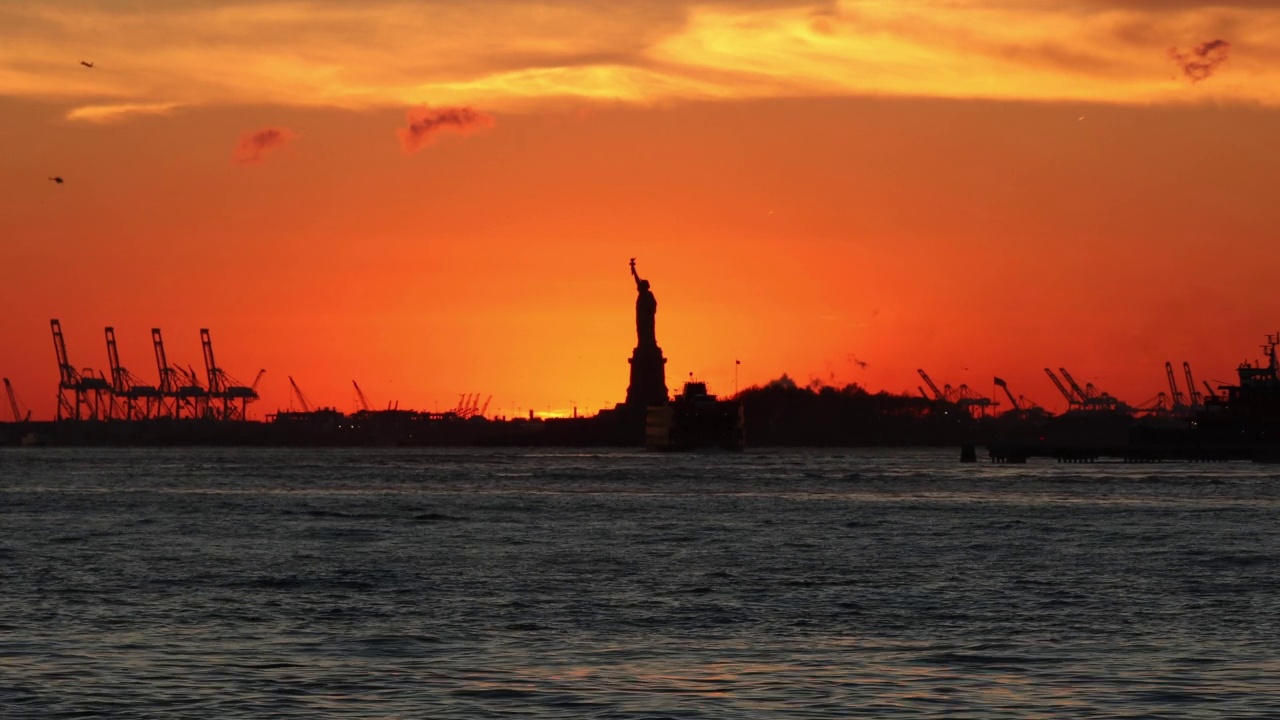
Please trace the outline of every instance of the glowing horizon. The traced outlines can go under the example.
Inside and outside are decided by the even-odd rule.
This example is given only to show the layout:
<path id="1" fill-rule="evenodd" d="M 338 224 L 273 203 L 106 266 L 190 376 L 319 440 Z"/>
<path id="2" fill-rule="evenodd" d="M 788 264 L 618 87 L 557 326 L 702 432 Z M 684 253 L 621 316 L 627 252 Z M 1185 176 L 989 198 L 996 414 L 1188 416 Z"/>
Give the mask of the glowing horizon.
<path id="1" fill-rule="evenodd" d="M 147 381 L 155 374 L 147 330 L 163 327 L 173 362 L 201 367 L 196 329 L 212 328 L 220 364 L 242 381 L 267 368 L 256 416 L 287 406 L 291 374 L 317 403 L 349 409 L 354 378 L 375 403 L 433 411 L 468 391 L 494 397 L 490 414 L 600 410 L 622 400 L 635 336 L 627 258 L 636 256 L 658 299 L 657 331 L 673 392 L 691 371 L 722 395 L 781 377 L 915 394 L 920 366 L 939 381 L 990 392 L 993 375 L 1051 410 L 1062 406 L 1042 369 L 1062 367 L 1135 405 L 1166 388 L 1162 363 L 1190 361 L 1199 379 L 1226 380 L 1277 322 L 1269 297 L 1280 225 L 1272 196 L 1280 152 L 1271 138 L 1280 114 L 1280 5 L 1180 1 L 1157 9 L 1127 0 L 1074 0 L 1054 6 L 1009 0 L 698 3 L 541 3 L 137 2 L 126 7 L 75 0 L 0 7 L 0 153 L 0 237 L 4 238 L 0 370 L 38 417 L 52 417 L 57 378 L 47 320 L 62 319 L 76 367 L 105 367 L 101 327 L 116 327 L 124 365 Z"/>

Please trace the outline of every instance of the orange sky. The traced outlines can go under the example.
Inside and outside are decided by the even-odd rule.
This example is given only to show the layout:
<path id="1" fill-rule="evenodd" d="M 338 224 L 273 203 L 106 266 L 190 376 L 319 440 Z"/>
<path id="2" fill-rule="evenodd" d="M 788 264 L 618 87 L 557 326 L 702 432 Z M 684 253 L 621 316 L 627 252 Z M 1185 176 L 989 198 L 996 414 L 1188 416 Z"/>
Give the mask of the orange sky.
<path id="1" fill-rule="evenodd" d="M 0 6 L 0 302 L 0 369 L 37 416 L 52 417 L 57 374 L 47 321 L 60 318 L 75 366 L 106 366 L 102 327 L 115 326 L 125 366 L 155 383 L 148 328 L 163 327 L 172 362 L 200 366 L 199 327 L 211 328 L 220 366 L 246 383 L 266 367 L 255 417 L 289 405 L 287 376 L 293 375 L 313 402 L 352 410 L 352 378 L 375 404 L 446 410 L 465 392 L 493 395 L 490 414 L 597 409 L 623 400 L 634 333 L 630 256 L 659 298 L 658 331 L 673 388 L 690 372 L 731 393 L 737 357 L 742 387 L 782 375 L 914 393 L 922 366 L 937 380 L 990 392 L 992 374 L 1046 407 L 1064 406 L 1042 369 L 1062 367 L 1135 404 L 1164 389 L 1163 362 L 1189 360 L 1200 378 L 1224 380 L 1280 322 L 1275 300 L 1280 238 L 1280 3 L 1166 3 L 1082 0 L 1053 4 L 1007 0 L 871 0 L 834 3 L 598 3 L 70 2 Z M 471 108 L 485 119 L 461 134 L 447 124 L 415 150 L 402 140 L 411 108 Z M 1230 42 L 1229 57 L 1193 83 L 1169 56 L 1217 38 Z M 239 142 L 267 128 L 281 132 L 247 154 Z"/>

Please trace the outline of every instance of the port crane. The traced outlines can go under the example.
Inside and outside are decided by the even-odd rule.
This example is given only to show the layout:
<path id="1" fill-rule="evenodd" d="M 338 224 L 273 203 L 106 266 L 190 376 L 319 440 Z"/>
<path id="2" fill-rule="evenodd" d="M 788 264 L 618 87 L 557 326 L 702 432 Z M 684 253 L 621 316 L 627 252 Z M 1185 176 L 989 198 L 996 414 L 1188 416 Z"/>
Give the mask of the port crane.
<path id="1" fill-rule="evenodd" d="M 8 401 L 13 417 L 13 422 L 18 423 L 29 421 L 32 413 L 29 409 L 24 415 L 20 408 L 20 404 L 9 378 L 5 377 L 3 381 Z"/>
<path id="2" fill-rule="evenodd" d="M 980 416 L 984 416 L 989 408 L 999 404 L 975 392 L 964 383 L 954 389 L 950 384 L 945 384 L 941 390 L 928 374 L 922 369 L 918 368 L 917 372 L 934 394 L 936 399 L 940 401 L 953 403 L 971 413 Z"/>
<path id="3" fill-rule="evenodd" d="M 1044 370 L 1055 386 L 1068 402 L 1068 411 L 1077 408 L 1080 404 L 1080 402 L 1052 371 L 1051 369 L 1046 367 Z"/>
<path id="4" fill-rule="evenodd" d="M 90 369 L 76 370 L 69 360 L 64 337 L 58 319 L 51 319 L 51 327 L 60 376 L 57 413 L 56 419 L 95 420 L 103 419 L 104 396 L 109 404 L 111 387 L 110 383 Z"/>
<path id="5" fill-rule="evenodd" d="M 58 319 L 51 319 L 51 327 L 60 376 L 56 418 L 61 421 L 65 417 L 79 419 L 81 406 L 84 400 L 80 385 L 78 374 L 74 367 L 69 361 L 64 338 Z"/>
<path id="6" fill-rule="evenodd" d="M 955 391 L 956 404 L 978 417 L 984 417 L 989 409 L 998 405 L 999 403 L 974 391 L 965 384 L 961 384 Z"/>
<path id="7" fill-rule="evenodd" d="M 1079 408 L 1086 410 L 1104 410 L 1108 411 L 1123 410 L 1130 409 L 1113 396 L 1107 393 L 1098 391 L 1092 383 L 1087 383 L 1083 389 L 1064 367 L 1060 367 L 1059 371 L 1070 386 L 1080 398 Z"/>
<path id="8" fill-rule="evenodd" d="M 1023 395 L 1020 395 L 1016 398 L 1008 387 L 1007 382 L 997 377 L 993 379 L 993 384 L 1001 388 L 1009 400 L 1013 412 L 1023 415 L 1045 415 L 1046 411 L 1036 403 Z"/>
<path id="9" fill-rule="evenodd" d="M 304 413 L 308 413 L 312 412 L 311 406 L 292 376 L 288 376 L 288 379 L 293 392 L 300 404 Z"/>
<path id="10" fill-rule="evenodd" d="M 1177 415 L 1179 410 L 1170 398 L 1169 394 L 1164 391 L 1160 391 L 1156 396 L 1141 404 L 1136 409 L 1140 412 L 1156 417 L 1169 417 Z"/>
<path id="11" fill-rule="evenodd" d="M 452 412 L 456 415 L 463 418 L 468 418 L 483 414 L 484 410 L 480 406 L 480 393 L 464 393 L 460 395 L 459 401 L 457 406 Z M 488 405 L 488 401 L 485 402 L 485 409 Z"/>
<path id="12" fill-rule="evenodd" d="M 1170 411 L 1174 413 L 1185 413 L 1188 408 L 1186 398 L 1177 385 L 1174 370 L 1171 362 L 1166 361 L 1165 368 L 1170 391 L 1169 398 L 1171 400 Z M 1194 385 L 1190 388 L 1194 393 Z"/>
<path id="13" fill-rule="evenodd" d="M 361 411 L 367 413 L 371 411 L 370 404 L 356 381 L 352 379 L 352 382 Z"/>
<path id="14" fill-rule="evenodd" d="M 1013 410 L 1017 411 L 1022 409 L 1012 393 L 1009 389 L 1006 381 L 998 377 L 993 379 L 993 384 L 1001 388 L 1008 398 L 1011 404 Z"/>
<path id="15" fill-rule="evenodd" d="M 259 399 L 256 386 L 265 370 L 260 370 L 253 386 L 244 386 L 216 365 L 211 339 L 210 331 L 203 327 L 200 331 L 202 349 L 208 383 L 208 394 L 211 402 L 209 408 L 210 413 L 215 419 L 226 420 L 246 420 L 248 403 Z M 212 401 L 219 401 L 216 406 Z"/>
<path id="16" fill-rule="evenodd" d="M 1079 403 L 1083 406 L 1089 405 L 1090 396 L 1074 379 L 1065 368 L 1060 367 L 1059 372 L 1067 382 L 1075 394 L 1079 399 Z"/>
<path id="17" fill-rule="evenodd" d="M 923 369 L 918 368 L 917 371 L 920 376 L 933 393 L 936 400 L 949 402 L 952 401 L 952 390 L 949 384 L 946 386 L 945 391 L 940 390 L 936 384 Z"/>
<path id="18" fill-rule="evenodd" d="M 111 391 L 113 400 L 108 415 L 113 416 L 118 410 L 125 420 L 150 418 L 157 413 L 160 399 L 160 391 L 155 387 L 147 385 L 121 365 L 114 328 L 109 326 L 104 329 L 111 377 Z"/>
<path id="19" fill-rule="evenodd" d="M 154 353 L 158 372 L 159 382 L 158 388 L 160 404 L 157 410 L 157 417 L 178 417 L 177 384 L 177 373 L 168 364 L 160 328 L 152 328 L 151 330 Z"/>
<path id="20" fill-rule="evenodd" d="M 1183 366 L 1190 404 L 1193 410 L 1197 410 L 1204 406 L 1204 400 L 1194 382 L 1191 367 L 1188 361 L 1184 361 Z"/>
<path id="21" fill-rule="evenodd" d="M 161 330 L 157 328 L 151 328 L 153 346 L 160 382 L 157 388 L 159 396 L 159 406 L 155 416 L 169 418 L 186 418 L 190 419 L 207 417 L 209 413 L 209 393 L 199 382 L 197 373 L 190 367 L 173 366 L 168 363 Z"/>
<path id="22" fill-rule="evenodd" d="M 209 417 L 210 413 L 209 405 L 210 401 L 208 390 L 200 384 L 199 376 L 193 367 L 188 366 L 184 368 L 177 368 L 179 381 L 178 393 L 179 399 L 188 409 L 188 416 L 192 418 L 204 418 Z"/>

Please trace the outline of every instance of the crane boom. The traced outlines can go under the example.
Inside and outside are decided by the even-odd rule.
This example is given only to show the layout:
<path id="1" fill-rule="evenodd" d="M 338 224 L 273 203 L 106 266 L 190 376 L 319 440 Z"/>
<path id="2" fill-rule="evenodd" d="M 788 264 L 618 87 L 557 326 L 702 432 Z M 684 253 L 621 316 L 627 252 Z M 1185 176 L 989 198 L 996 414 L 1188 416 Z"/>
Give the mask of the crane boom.
<path id="1" fill-rule="evenodd" d="M 200 333 L 203 356 L 208 382 L 208 390 L 211 396 L 219 395 L 225 390 L 221 371 L 216 364 L 212 346 L 210 333 L 207 328 L 201 328 Z"/>
<path id="2" fill-rule="evenodd" d="M 11 384 L 10 379 L 6 377 L 3 382 L 13 417 L 13 422 L 18 423 L 23 422 L 24 419 L 20 410 L 17 398 Z M 29 420 L 30 413 L 26 416 Z"/>
<path id="3" fill-rule="evenodd" d="M 105 334 L 109 363 L 111 374 L 112 390 L 116 393 L 125 393 L 128 389 L 128 380 L 127 373 L 120 363 L 115 335 L 113 327 L 105 327 Z"/>
<path id="4" fill-rule="evenodd" d="M 1050 368 L 1045 368 L 1044 370 L 1055 386 L 1068 402 L 1069 408 L 1078 402 L 1069 390 L 1068 390 Z"/>
<path id="5" fill-rule="evenodd" d="M 163 342 L 161 329 L 152 327 L 151 331 L 155 356 L 159 378 L 159 390 L 163 395 L 174 392 L 173 372 L 168 364 Z"/>
<path id="6" fill-rule="evenodd" d="M 51 319 L 51 327 L 60 375 L 60 386 L 65 389 L 71 389 L 75 387 L 77 378 L 77 372 L 69 362 L 63 334 L 58 319 Z"/>
<path id="7" fill-rule="evenodd" d="M 491 400 L 492 400 L 492 395 L 489 395 L 484 402 L 478 413 L 481 418 L 485 416 Z"/>
<path id="8" fill-rule="evenodd" d="M 288 378 L 293 391 L 295 394 L 304 412 L 311 412 L 311 407 L 300 389 L 292 377 L 291 375 Z"/>
<path id="9" fill-rule="evenodd" d="M 1006 382 L 1002 379 L 996 378 L 994 384 L 1002 388 L 1004 392 L 1010 401 L 1011 407 L 1015 410 L 1019 410 L 1023 409 L 1019 403 L 1015 398 L 1009 389 Z"/>
<path id="10" fill-rule="evenodd" d="M 1165 366 L 1168 381 L 1170 389 L 1170 396 L 1174 409 L 1183 408 L 1186 404 L 1184 396 L 1177 386 L 1174 370 L 1171 362 L 1166 361 Z"/>
<path id="11" fill-rule="evenodd" d="M 356 381 L 352 379 L 352 383 L 356 393 L 361 409 L 365 412 L 370 412 L 370 406 L 364 394 Z"/>
<path id="12" fill-rule="evenodd" d="M 1193 407 L 1199 407 L 1203 405 L 1203 398 L 1195 385 L 1191 368 L 1189 362 L 1183 361 L 1183 368 L 1188 391 L 1189 401 Z"/>
<path id="13" fill-rule="evenodd" d="M 917 369 L 918 374 L 919 374 L 938 400 L 944 400 L 949 399 L 938 388 L 936 384 L 932 380 L 923 369 Z"/>
<path id="14" fill-rule="evenodd" d="M 91 403 L 85 392 L 86 384 L 78 371 L 70 363 L 60 323 L 57 319 L 51 319 L 51 327 L 56 356 L 59 364 L 59 381 L 58 404 L 55 418 L 60 421 L 64 418 L 80 420 L 82 408 L 88 405 L 90 409 L 90 419 L 97 419 L 97 393 L 101 388 L 94 384 L 95 401 Z"/>
<path id="15" fill-rule="evenodd" d="M 1091 397 L 1091 394 L 1083 390 L 1065 368 L 1061 367 L 1060 366 L 1059 371 L 1072 389 L 1080 399 L 1081 403 Z"/>

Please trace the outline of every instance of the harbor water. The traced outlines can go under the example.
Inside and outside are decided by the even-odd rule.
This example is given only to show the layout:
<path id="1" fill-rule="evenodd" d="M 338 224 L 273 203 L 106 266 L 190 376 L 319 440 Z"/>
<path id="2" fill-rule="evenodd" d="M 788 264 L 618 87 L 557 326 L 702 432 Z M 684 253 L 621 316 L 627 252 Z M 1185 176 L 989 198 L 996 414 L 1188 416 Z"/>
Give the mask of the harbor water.
<path id="1" fill-rule="evenodd" d="M 1248 464 L 1068 465 L 959 464 L 956 451 L 784 451 L 675 455 L 624 451 L 440 450 L 95 449 L 13 448 L 0 451 L 0 717 L 319 718 L 818 718 L 851 717 L 983 718 L 1280 717 L 1280 467 Z"/>

